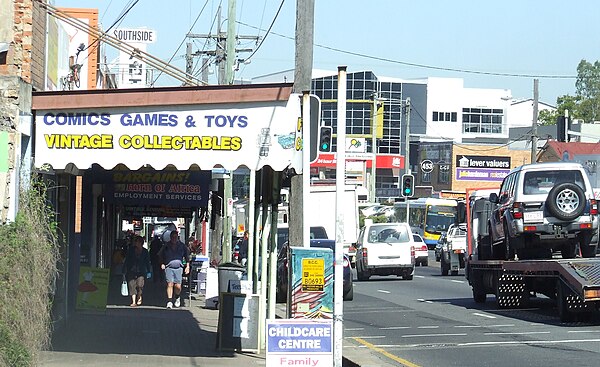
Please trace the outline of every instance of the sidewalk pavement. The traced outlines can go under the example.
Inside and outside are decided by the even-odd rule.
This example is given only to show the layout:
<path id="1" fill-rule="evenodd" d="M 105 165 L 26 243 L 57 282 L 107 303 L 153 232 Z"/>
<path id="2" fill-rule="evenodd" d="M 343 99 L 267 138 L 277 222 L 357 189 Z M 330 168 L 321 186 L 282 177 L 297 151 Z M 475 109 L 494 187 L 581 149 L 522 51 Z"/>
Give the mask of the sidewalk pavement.
<path id="1" fill-rule="evenodd" d="M 120 285 L 120 278 L 111 283 L 107 308 L 104 313 L 89 313 L 77 312 L 70 317 L 66 326 L 54 333 L 50 350 L 41 352 L 41 366 L 50 367 L 142 366 L 146 367 L 163 366 L 265 366 L 265 350 L 260 353 L 219 351 L 216 347 L 217 339 L 218 310 L 204 308 L 204 297 L 182 298 L 183 302 L 182 307 L 175 309 L 165 309 L 164 284 L 148 282 L 144 291 L 143 306 L 129 307 L 130 298 L 120 296 L 118 289 Z M 348 339 L 344 341 L 343 355 L 344 359 L 343 366 L 381 366 L 386 364 L 378 354 Z M 284 315 L 283 305 L 279 305 L 277 314 Z"/>

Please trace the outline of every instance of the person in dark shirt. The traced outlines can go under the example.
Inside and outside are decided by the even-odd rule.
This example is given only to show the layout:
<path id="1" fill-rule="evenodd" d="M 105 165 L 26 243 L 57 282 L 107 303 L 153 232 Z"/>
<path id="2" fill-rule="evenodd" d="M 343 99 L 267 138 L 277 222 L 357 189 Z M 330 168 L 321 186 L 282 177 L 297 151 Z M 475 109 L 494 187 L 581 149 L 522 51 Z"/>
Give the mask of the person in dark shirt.
<path id="1" fill-rule="evenodd" d="M 189 254 L 187 246 L 180 241 L 179 240 L 177 231 L 173 230 L 170 234 L 170 241 L 165 244 L 160 251 L 161 267 L 165 272 L 165 277 L 167 282 L 167 286 L 166 290 L 167 294 L 167 308 L 180 307 L 181 303 L 180 299 L 183 270 L 187 276 L 189 273 Z"/>
<path id="2" fill-rule="evenodd" d="M 133 245 L 129 247 L 124 263 L 124 268 L 129 289 L 129 293 L 132 298 L 132 302 L 130 306 L 134 307 L 142 304 L 142 295 L 146 277 L 152 270 L 148 251 L 142 247 L 143 243 L 143 238 L 139 236 L 135 236 L 133 239 Z"/>
<path id="3" fill-rule="evenodd" d="M 165 276 L 163 271 L 161 269 L 161 261 L 159 257 L 159 253 L 163 245 L 163 243 L 158 236 L 154 236 L 150 244 L 150 250 L 149 252 L 154 276 L 153 278 L 154 283 L 165 280 Z"/>
<path id="4" fill-rule="evenodd" d="M 246 265 L 248 254 L 248 238 L 249 234 L 248 231 L 245 231 L 242 239 L 239 245 L 239 256 L 241 265 L 244 266 Z"/>

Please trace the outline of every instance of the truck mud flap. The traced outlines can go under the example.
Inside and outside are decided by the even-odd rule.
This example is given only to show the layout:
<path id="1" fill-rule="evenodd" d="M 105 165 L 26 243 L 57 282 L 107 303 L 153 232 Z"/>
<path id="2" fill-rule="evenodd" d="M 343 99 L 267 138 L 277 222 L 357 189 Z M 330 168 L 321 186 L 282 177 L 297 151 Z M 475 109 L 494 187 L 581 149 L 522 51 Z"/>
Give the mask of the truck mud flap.
<path id="1" fill-rule="evenodd" d="M 502 273 L 498 280 L 496 298 L 497 308 L 518 308 L 525 307 L 529 298 L 529 294 L 523 276 L 515 274 L 506 273 Z"/>

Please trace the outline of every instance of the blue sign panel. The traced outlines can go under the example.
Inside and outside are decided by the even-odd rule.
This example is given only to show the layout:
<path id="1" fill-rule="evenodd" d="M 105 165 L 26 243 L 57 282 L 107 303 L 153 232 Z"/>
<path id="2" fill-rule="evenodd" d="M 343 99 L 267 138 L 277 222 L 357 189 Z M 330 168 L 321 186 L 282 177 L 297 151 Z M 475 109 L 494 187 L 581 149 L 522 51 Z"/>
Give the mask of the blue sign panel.
<path id="1" fill-rule="evenodd" d="M 284 324 L 270 324 L 267 331 L 267 351 L 274 353 L 332 353 L 332 336 L 333 332 L 331 322 L 321 322 L 313 321 L 307 322 L 298 320 L 294 320 Z"/>

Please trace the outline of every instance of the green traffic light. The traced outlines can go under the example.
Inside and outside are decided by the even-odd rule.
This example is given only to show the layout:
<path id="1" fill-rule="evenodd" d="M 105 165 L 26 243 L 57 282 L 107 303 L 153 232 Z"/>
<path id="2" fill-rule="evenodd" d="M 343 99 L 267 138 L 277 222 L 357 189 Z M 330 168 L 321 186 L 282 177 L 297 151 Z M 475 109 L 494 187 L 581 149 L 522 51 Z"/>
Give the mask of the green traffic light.
<path id="1" fill-rule="evenodd" d="M 327 143 L 323 143 L 321 146 L 321 150 L 328 150 L 329 147 Z"/>

